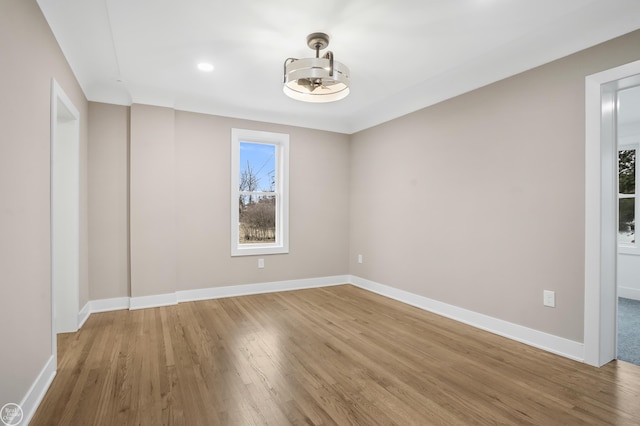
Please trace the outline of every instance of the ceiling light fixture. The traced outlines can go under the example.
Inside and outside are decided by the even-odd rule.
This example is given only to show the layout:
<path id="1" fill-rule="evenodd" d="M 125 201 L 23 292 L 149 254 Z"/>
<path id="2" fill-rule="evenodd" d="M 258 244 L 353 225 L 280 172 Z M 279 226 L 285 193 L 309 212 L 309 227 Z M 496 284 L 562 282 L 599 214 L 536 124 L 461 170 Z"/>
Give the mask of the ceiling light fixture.
<path id="1" fill-rule="evenodd" d="M 307 45 L 316 52 L 316 57 L 299 59 L 295 58 L 289 58 L 285 60 L 284 65 L 283 90 L 286 95 L 294 99 L 307 102 L 331 102 L 345 98 L 349 93 L 350 70 L 345 65 L 335 60 L 331 51 L 326 52 L 321 58 L 319 53 L 329 45 L 329 36 L 324 33 L 313 33 L 307 36 Z"/>

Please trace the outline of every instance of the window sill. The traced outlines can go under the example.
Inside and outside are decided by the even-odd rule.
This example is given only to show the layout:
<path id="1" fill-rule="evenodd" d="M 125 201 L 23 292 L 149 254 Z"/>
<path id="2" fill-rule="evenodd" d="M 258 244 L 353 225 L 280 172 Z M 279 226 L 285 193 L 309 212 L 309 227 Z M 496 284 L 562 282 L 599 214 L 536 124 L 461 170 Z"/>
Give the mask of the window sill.
<path id="1" fill-rule="evenodd" d="M 640 248 L 634 247 L 619 246 L 618 249 L 618 254 L 627 255 L 631 255 L 640 256 Z"/>
<path id="2" fill-rule="evenodd" d="M 289 252 L 288 247 L 280 246 L 266 246 L 257 244 L 250 247 L 233 247 L 231 257 L 242 256 L 268 255 L 275 254 L 286 254 Z"/>

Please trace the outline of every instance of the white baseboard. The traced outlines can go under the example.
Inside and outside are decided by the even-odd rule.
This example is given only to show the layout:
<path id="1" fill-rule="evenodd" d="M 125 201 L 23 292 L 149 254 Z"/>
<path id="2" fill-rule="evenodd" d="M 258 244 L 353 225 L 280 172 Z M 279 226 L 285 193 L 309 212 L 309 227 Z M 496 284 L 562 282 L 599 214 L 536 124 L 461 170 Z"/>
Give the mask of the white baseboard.
<path id="1" fill-rule="evenodd" d="M 402 302 L 508 338 L 572 359 L 580 361 L 584 361 L 584 347 L 583 343 L 573 341 L 475 312 L 441 302 L 355 276 L 347 275 L 230 286 L 178 291 L 174 293 L 130 298 L 120 298 L 96 300 L 89 302 L 89 313 L 126 309 L 140 309 L 172 305 L 185 302 L 275 292 L 324 287 L 345 284 L 352 284 L 364 289 Z"/>
<path id="2" fill-rule="evenodd" d="M 92 312 L 91 305 L 91 301 L 88 301 L 79 313 L 78 316 L 78 329 L 82 328 L 82 327 Z"/>
<path id="3" fill-rule="evenodd" d="M 174 293 L 130 298 L 130 310 L 172 305 L 183 302 L 222 298 L 274 292 L 306 289 L 313 288 L 324 287 L 349 283 L 349 275 L 335 276 L 261 283 L 199 289 L 178 291 Z"/>
<path id="4" fill-rule="evenodd" d="M 336 276 L 306 279 L 262 283 L 220 287 L 180 291 L 177 292 L 178 302 L 184 302 L 231 297 L 286 291 L 325 287 L 344 284 L 349 284 L 350 276 L 344 275 L 342 276 Z"/>
<path id="5" fill-rule="evenodd" d="M 106 312 L 111 311 L 129 309 L 130 307 L 130 297 L 118 297 L 120 298 L 101 299 L 90 301 L 90 313 Z"/>
<path id="6" fill-rule="evenodd" d="M 23 413 L 23 420 L 20 424 L 28 425 L 50 386 L 56 374 L 56 357 L 52 355 L 47 362 L 21 402 L 20 403 Z"/>
<path id="7" fill-rule="evenodd" d="M 118 310 L 129 309 L 130 305 L 130 297 L 122 297 L 120 298 L 102 299 L 94 300 L 87 302 L 78 315 L 78 329 L 81 328 L 92 313 L 106 312 Z"/>
<path id="8" fill-rule="evenodd" d="M 636 300 L 640 300 L 640 289 L 633 288 L 621 286 L 619 286 L 618 289 L 618 297 L 619 297 Z"/>
<path id="9" fill-rule="evenodd" d="M 149 296 L 133 297 L 130 298 L 130 304 L 129 309 L 133 310 L 157 307 L 164 306 L 174 305 L 178 303 L 177 295 L 175 292 L 173 293 L 162 294 Z"/>
<path id="10" fill-rule="evenodd" d="M 466 324 L 528 345 L 578 361 L 584 362 L 584 344 L 546 333 L 451 305 L 378 283 L 351 275 L 351 283 L 361 288 L 402 302 L 415 307 L 447 317 Z"/>

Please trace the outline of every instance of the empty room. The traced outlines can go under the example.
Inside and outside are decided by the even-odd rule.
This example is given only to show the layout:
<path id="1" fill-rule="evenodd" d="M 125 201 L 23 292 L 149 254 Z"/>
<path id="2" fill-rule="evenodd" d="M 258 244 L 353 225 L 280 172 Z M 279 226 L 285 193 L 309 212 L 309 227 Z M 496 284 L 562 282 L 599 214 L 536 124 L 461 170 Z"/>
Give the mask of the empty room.
<path id="1" fill-rule="evenodd" d="M 297 425 L 640 424 L 640 251 L 634 231 L 638 213 L 636 155 L 640 147 L 640 3 L 634 0 L 509 1 L 505 0 L 331 0 L 318 4 L 297 1 L 3 0 L 0 4 L 0 48 L 4 86 L 0 150 L 0 324 L 0 420 L 7 425 Z"/>

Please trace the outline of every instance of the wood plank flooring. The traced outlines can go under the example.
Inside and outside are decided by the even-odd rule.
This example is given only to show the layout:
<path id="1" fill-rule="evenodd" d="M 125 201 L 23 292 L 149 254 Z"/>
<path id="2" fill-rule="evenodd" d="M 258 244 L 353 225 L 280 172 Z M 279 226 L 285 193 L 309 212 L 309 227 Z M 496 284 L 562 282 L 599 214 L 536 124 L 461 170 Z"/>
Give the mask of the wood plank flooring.
<path id="1" fill-rule="evenodd" d="M 599 369 L 556 356 L 350 286 L 351 285 L 195 302 L 151 309 L 93 314 L 78 333 L 59 335 L 59 371 L 30 425 L 468 425 L 477 424 L 538 425 L 640 425 L 640 368 L 623 362 L 613 362 Z"/>

